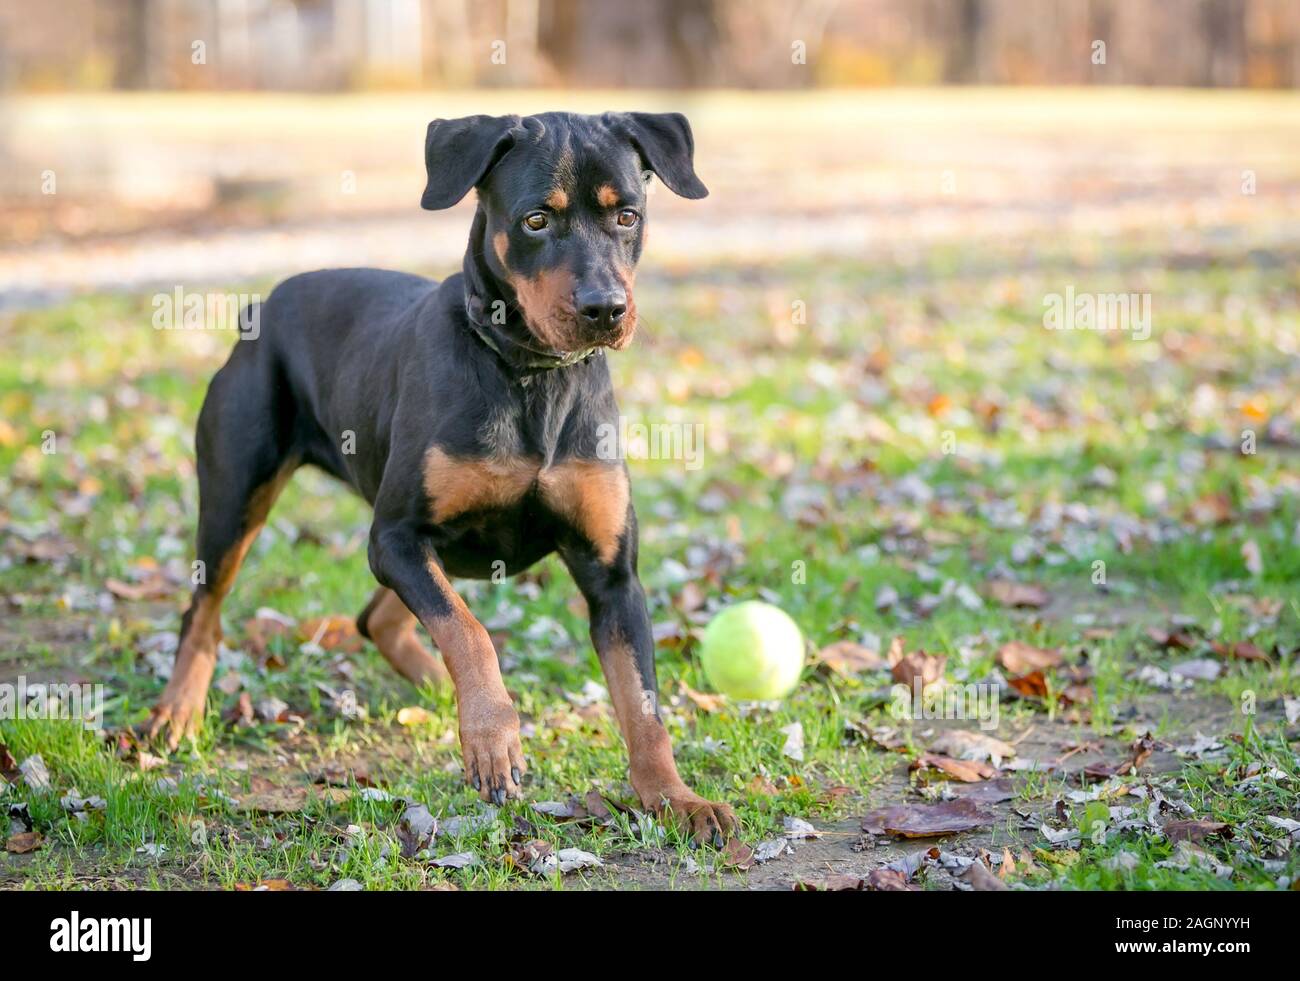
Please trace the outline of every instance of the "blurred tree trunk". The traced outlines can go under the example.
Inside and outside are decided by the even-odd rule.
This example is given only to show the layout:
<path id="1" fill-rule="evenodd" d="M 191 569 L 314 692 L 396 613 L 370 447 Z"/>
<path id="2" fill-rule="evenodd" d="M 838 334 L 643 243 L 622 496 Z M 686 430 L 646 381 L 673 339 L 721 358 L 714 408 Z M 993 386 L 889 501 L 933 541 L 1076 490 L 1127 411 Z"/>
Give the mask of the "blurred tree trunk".
<path id="1" fill-rule="evenodd" d="M 1114 11 L 1113 0 L 1089 0 L 1088 11 L 1088 28 L 1090 36 L 1087 40 L 1090 60 L 1092 55 L 1092 44 L 1097 41 L 1104 42 L 1107 52 L 1107 62 L 1104 70 L 1088 72 L 1090 79 L 1120 82 L 1120 66 L 1116 65 L 1112 67 L 1110 50 L 1114 40 Z"/>
<path id="2" fill-rule="evenodd" d="M 695 87 L 711 84 L 713 72 L 712 68 L 722 44 L 715 0 L 668 0 L 662 6 L 659 20 L 670 50 L 680 71 L 680 86 Z"/>
<path id="3" fill-rule="evenodd" d="M 579 84 L 632 84 L 692 87 L 716 83 L 721 77 L 717 69 L 726 40 L 721 31 L 716 0 L 641 0 L 622 9 L 604 0 L 543 0 L 539 7 L 538 48 L 561 78 Z M 614 51 L 614 65 L 609 61 Z"/>
<path id="4" fill-rule="evenodd" d="M 1200 83 L 1209 86 L 1230 86 L 1243 84 L 1245 74 L 1245 0 L 1205 0 L 1202 12 L 1203 28 L 1208 56 Z"/>
<path id="5" fill-rule="evenodd" d="M 579 0 L 543 0 L 539 13 L 538 43 L 539 51 L 548 59 L 561 79 L 575 79 L 579 13 Z"/>
<path id="6" fill-rule="evenodd" d="M 150 0 L 123 0 L 121 7 L 121 31 L 118 46 L 118 56 L 114 81 L 116 86 L 125 89 L 143 89 L 149 86 L 149 23 L 152 13 Z"/>
<path id="7" fill-rule="evenodd" d="M 957 0 L 956 9 L 957 22 L 952 26 L 950 43 L 947 47 L 944 72 L 944 80 L 950 83 L 972 83 L 980 80 L 980 67 L 985 26 L 987 18 L 984 0 Z"/>

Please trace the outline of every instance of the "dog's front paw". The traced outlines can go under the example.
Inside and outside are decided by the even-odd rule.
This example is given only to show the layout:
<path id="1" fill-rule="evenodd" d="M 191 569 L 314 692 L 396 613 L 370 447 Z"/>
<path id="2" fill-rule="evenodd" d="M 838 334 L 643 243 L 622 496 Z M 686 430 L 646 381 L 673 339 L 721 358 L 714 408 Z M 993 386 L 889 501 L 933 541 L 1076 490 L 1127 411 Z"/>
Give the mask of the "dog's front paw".
<path id="1" fill-rule="evenodd" d="M 735 812 L 728 804 L 712 802 L 682 786 L 661 794 L 658 800 L 645 802 L 659 817 L 670 819 L 689 832 L 694 842 L 700 844 L 711 843 L 720 848 L 739 827 Z"/>
<path id="2" fill-rule="evenodd" d="M 208 687 L 207 679 L 183 672 L 175 675 L 168 684 L 153 709 L 146 730 L 149 740 L 157 739 L 166 729 L 166 744 L 171 751 L 177 749 L 182 738 L 196 736 L 202 724 Z"/>
<path id="3" fill-rule="evenodd" d="M 463 702 L 460 707 L 460 734 L 466 780 L 479 794 L 482 800 L 500 805 L 508 798 L 522 797 L 522 777 L 526 770 L 519 735 L 519 719 L 508 699 L 504 704 L 493 702 Z"/>

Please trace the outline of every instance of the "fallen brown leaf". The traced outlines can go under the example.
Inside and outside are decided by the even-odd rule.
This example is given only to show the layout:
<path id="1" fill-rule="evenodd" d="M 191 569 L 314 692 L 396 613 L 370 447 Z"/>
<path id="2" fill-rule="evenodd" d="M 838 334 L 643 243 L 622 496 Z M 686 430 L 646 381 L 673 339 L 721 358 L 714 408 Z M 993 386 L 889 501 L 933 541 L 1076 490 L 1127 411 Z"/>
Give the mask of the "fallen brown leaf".
<path id="1" fill-rule="evenodd" d="M 1088 684 L 1071 684 L 1060 692 L 1060 699 L 1067 704 L 1091 704 L 1095 699 L 1095 690 Z"/>
<path id="2" fill-rule="evenodd" d="M 1046 679 L 1042 671 L 1037 670 L 1020 677 L 1012 677 L 1007 679 L 1007 683 L 1016 691 L 1025 697 L 1044 698 L 1048 695 L 1048 687 Z"/>
<path id="3" fill-rule="evenodd" d="M 1253 643 L 1248 641 L 1239 641 L 1232 644 L 1225 644 L 1218 642 L 1211 643 L 1211 647 L 1215 654 L 1225 658 L 1270 663 L 1270 659 L 1266 653 Z"/>
<path id="4" fill-rule="evenodd" d="M 994 817 L 969 799 L 960 799 L 932 804 L 917 803 L 888 806 L 871 812 L 862 818 L 862 830 L 874 834 L 888 834 L 911 838 L 939 836 L 972 830 L 989 825 Z"/>
<path id="5" fill-rule="evenodd" d="M 39 831 L 28 831 L 15 834 L 9 836 L 6 843 L 6 851 L 12 854 L 27 854 L 40 848 L 43 842 L 43 838 Z"/>
<path id="6" fill-rule="evenodd" d="M 1234 513 L 1232 502 L 1228 495 L 1224 493 L 1219 493 L 1204 496 L 1192 503 L 1187 512 L 1187 518 L 1195 524 L 1202 526 L 1225 524 L 1232 520 Z"/>
<path id="7" fill-rule="evenodd" d="M 1085 779 L 1104 780 L 1138 771 L 1155 749 L 1155 741 L 1148 732 L 1131 743 L 1129 759 L 1119 764 L 1094 763 L 1086 766 L 1082 772 Z"/>
<path id="8" fill-rule="evenodd" d="M 929 748 L 931 752 L 966 760 L 989 760 L 996 764 L 1002 759 L 1009 759 L 1016 756 L 1016 749 L 1011 744 L 981 732 L 958 729 L 953 729 L 942 733 L 932 742 Z"/>
<path id="9" fill-rule="evenodd" d="M 1185 840 L 1195 843 L 1199 843 L 1210 837 L 1219 837 L 1228 838 L 1232 837 L 1232 831 L 1230 825 L 1224 822 L 1218 822 L 1207 820 L 1175 820 L 1167 822 L 1163 825 L 1163 830 L 1171 842 L 1176 842 Z"/>
<path id="10" fill-rule="evenodd" d="M 589 816 L 602 821 L 611 818 L 613 814 L 604 797 L 598 791 L 592 790 L 585 795 L 584 803 Z"/>
<path id="11" fill-rule="evenodd" d="M 405 727 L 427 724 L 433 721 L 433 715 L 424 708 L 417 706 L 408 706 L 399 710 L 396 717 L 398 724 Z"/>
<path id="12" fill-rule="evenodd" d="M 359 786 L 366 787 L 374 787 L 365 765 L 349 766 L 339 761 L 331 761 L 324 764 L 314 778 L 314 783 L 340 787 L 349 787 L 354 783 Z"/>
<path id="13" fill-rule="evenodd" d="M 779 793 L 779 788 L 772 782 L 770 778 L 762 774 L 758 774 L 748 783 L 747 788 L 752 794 L 764 796 L 773 796 Z"/>
<path id="14" fill-rule="evenodd" d="M 47 537 L 31 542 L 19 541 L 10 549 L 15 556 L 29 563 L 58 562 L 76 555 L 76 547 L 69 541 Z"/>
<path id="15" fill-rule="evenodd" d="M 825 788 L 822 792 L 821 797 L 823 800 L 833 802 L 849 797 L 857 795 L 857 790 L 852 787 L 844 785 L 835 785 Z"/>
<path id="16" fill-rule="evenodd" d="M 852 677 L 867 672 L 881 670 L 890 667 L 889 662 L 877 651 L 851 640 L 841 640 L 820 649 L 812 658 L 814 665 L 846 678 Z"/>
<path id="17" fill-rule="evenodd" d="M 909 767 L 910 772 L 928 768 L 936 769 L 959 781 L 966 783 L 974 783 L 994 777 L 997 771 L 987 762 L 960 760 L 938 754 L 926 753 L 917 758 Z"/>
<path id="18" fill-rule="evenodd" d="M 17 763 L 5 744 L 0 743 L 0 776 L 9 782 L 16 783 L 20 776 L 20 772 L 18 768 Z"/>
<path id="19" fill-rule="evenodd" d="M 1020 583 L 1010 580 L 991 580 L 985 585 L 990 598 L 1004 607 L 1039 608 L 1046 606 L 1049 601 L 1048 595 L 1043 588 L 1033 584 Z"/>
<path id="20" fill-rule="evenodd" d="M 530 871 L 537 862 L 545 858 L 553 853 L 553 848 L 548 842 L 538 839 L 532 839 L 519 844 L 510 852 L 510 860 L 513 865 L 524 871 Z"/>
<path id="21" fill-rule="evenodd" d="M 256 891 L 300 891 L 287 879 L 267 879 L 253 884 L 245 883 L 238 883 L 234 884 L 234 890 L 243 892 Z"/>
<path id="22" fill-rule="evenodd" d="M 971 886 L 974 891 L 1009 891 L 1009 886 L 990 871 L 981 860 L 976 860 L 958 877 Z"/>
<path id="23" fill-rule="evenodd" d="M 319 800 L 336 803 L 346 801 L 349 797 L 348 792 L 339 788 L 328 787 L 318 788 L 299 785 L 286 787 L 273 787 L 269 789 L 245 795 L 239 798 L 239 811 L 270 815 L 297 813 L 307 808 L 310 803 Z"/>
<path id="24" fill-rule="evenodd" d="M 727 841 L 722 851 L 721 862 L 723 866 L 741 871 L 749 870 L 755 863 L 753 849 L 746 845 L 737 838 L 733 837 Z"/>
<path id="25" fill-rule="evenodd" d="M 681 693 L 701 710 L 707 713 L 715 713 L 726 706 L 726 698 L 722 695 L 698 692 L 684 682 L 679 682 L 679 689 Z"/>
<path id="26" fill-rule="evenodd" d="M 168 598 L 175 591 L 175 587 L 159 572 L 137 583 L 131 583 L 112 578 L 105 580 L 105 588 L 117 598 L 135 602 Z"/>
<path id="27" fill-rule="evenodd" d="M 681 612 L 687 614 L 701 610 L 707 602 L 707 594 L 697 581 L 692 580 L 685 583 L 680 591 L 672 599 L 673 605 Z"/>
<path id="28" fill-rule="evenodd" d="M 1009 848 L 1004 847 L 1003 856 L 997 873 L 999 878 L 1005 880 L 1016 872 L 1016 868 L 1015 861 Z"/>
<path id="29" fill-rule="evenodd" d="M 1199 645 L 1199 639 L 1190 629 L 1181 628 L 1165 629 L 1157 627 L 1149 627 L 1146 632 L 1147 636 L 1159 647 L 1170 650 L 1190 650 Z"/>
<path id="30" fill-rule="evenodd" d="M 298 637 L 305 642 L 313 642 L 326 651 L 338 651 L 342 653 L 357 653 L 362 649 L 363 641 L 356 628 L 355 620 L 351 617 L 337 614 L 303 621 L 298 628 Z"/>
<path id="31" fill-rule="evenodd" d="M 868 874 L 867 883 L 867 889 L 871 891 L 919 891 L 919 886 L 909 883 L 905 875 L 898 870 L 886 868 L 878 868 L 873 870 Z"/>
<path id="32" fill-rule="evenodd" d="M 223 720 L 232 725 L 251 726 L 255 720 L 255 713 L 249 692 L 243 690 L 239 695 L 235 705 L 230 708 L 223 716 Z"/>
<path id="33" fill-rule="evenodd" d="M 258 616 L 244 622 L 245 643 L 249 651 L 258 663 L 264 665 L 274 661 L 274 667 L 283 667 L 283 660 L 277 656 L 270 653 L 270 646 L 273 638 L 292 636 L 294 628 L 281 619 L 269 616 Z"/>
<path id="34" fill-rule="evenodd" d="M 792 887 L 794 891 L 832 892 L 837 891 L 861 891 L 864 887 L 864 879 L 850 874 L 832 874 L 820 880 L 798 881 Z"/>
<path id="35" fill-rule="evenodd" d="M 931 655 L 921 651 L 905 653 L 902 637 L 895 637 L 891 643 L 888 658 L 893 679 L 897 682 L 915 690 L 915 681 L 920 678 L 922 690 L 942 679 L 946 662 L 946 656 Z"/>
<path id="36" fill-rule="evenodd" d="M 998 663 L 1005 669 L 1015 675 L 1026 675 L 1036 671 L 1045 671 L 1059 666 L 1062 662 L 1062 656 L 1058 650 L 1041 648 L 1019 641 L 1011 641 L 1001 647 L 997 654 Z"/>

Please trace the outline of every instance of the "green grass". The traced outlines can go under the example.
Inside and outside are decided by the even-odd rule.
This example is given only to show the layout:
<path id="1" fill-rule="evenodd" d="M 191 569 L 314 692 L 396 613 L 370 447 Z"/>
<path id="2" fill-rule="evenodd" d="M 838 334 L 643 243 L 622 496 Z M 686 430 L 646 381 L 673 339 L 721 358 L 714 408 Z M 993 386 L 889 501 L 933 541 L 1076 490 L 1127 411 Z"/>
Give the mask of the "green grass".
<path id="1" fill-rule="evenodd" d="M 845 638 L 905 636 L 908 648 L 947 655 L 951 680 L 979 680 L 1007 639 L 1063 648 L 1071 663 L 1091 666 L 1095 703 L 1082 709 L 1003 703 L 1002 737 L 1033 731 L 1053 757 L 1072 741 L 1097 740 L 1115 761 L 1140 727 L 1176 744 L 1200 728 L 1228 743 L 1226 760 L 1177 762 L 1156 780 L 1200 817 L 1230 821 L 1237 834 L 1205 846 L 1234 876 L 1160 867 L 1174 849 L 1147 831 L 1120 832 L 1014 880 L 1032 888 L 1269 888 L 1297 877 L 1296 860 L 1263 816 L 1297 816 L 1295 730 L 1279 721 L 1281 697 L 1300 693 L 1293 653 L 1300 641 L 1297 450 L 1262 438 L 1268 421 L 1297 423 L 1300 371 L 1295 257 L 1206 253 L 1194 267 L 1177 266 L 1156 243 L 1087 242 L 1015 253 L 934 248 L 914 265 L 808 261 L 665 277 L 647 269 L 638 298 L 647 334 L 633 352 L 612 358 L 623 411 L 633 421 L 703 423 L 709 448 L 698 471 L 674 461 L 632 461 L 634 495 L 643 530 L 641 568 L 656 623 L 694 624 L 673 605 L 687 579 L 703 588 L 709 607 L 762 594 L 783 605 L 817 647 Z M 258 783 L 306 784 L 327 760 L 366 766 L 374 783 L 446 816 L 479 807 L 460 781 L 453 700 L 405 686 L 368 646 L 358 655 L 298 652 L 297 642 L 274 641 L 272 665 L 238 662 L 251 699 L 282 698 L 305 722 L 233 729 L 219 718 L 236 700 L 214 688 L 202 738 L 147 772 L 77 725 L 0 719 L 0 738 L 19 761 L 38 751 L 51 770 L 55 794 L 13 786 L 47 843 L 33 855 L 0 858 L 0 884 L 49 888 L 133 885 L 231 888 L 279 878 L 317 889 L 348 876 L 371 888 L 570 888 L 580 884 L 712 887 L 738 883 L 709 848 L 694 852 L 674 830 L 621 817 L 608 827 L 579 827 L 512 805 L 497 826 L 434 847 L 437 855 L 473 850 L 481 864 L 458 872 L 402 857 L 394 834 L 401 809 L 351 792 L 287 816 L 249 815 L 230 803 Z M 0 581 L 12 615 L 0 678 L 91 680 L 107 685 L 110 730 L 141 721 L 163 684 L 141 652 L 149 636 L 178 627 L 195 512 L 191 432 L 207 379 L 224 357 L 229 336 L 151 330 L 149 296 L 91 297 L 12 317 L 0 327 L 0 490 L 6 534 Z M 850 834 L 857 814 L 905 795 L 905 756 L 845 738 L 845 724 L 892 725 L 881 694 L 887 675 L 830 680 L 810 669 L 797 693 L 774 710 L 699 712 L 678 688 L 709 689 L 689 643 L 660 650 L 660 683 L 683 777 L 700 793 L 736 804 L 748 843 L 778 835 L 785 815 Z M 550 558 L 520 581 L 461 585 L 483 621 L 513 620 L 500 651 L 525 724 L 529 802 L 598 790 L 628 802 L 625 755 L 611 716 L 578 712 L 564 696 L 600 674 L 564 568 Z M 228 647 L 249 653 L 243 624 L 263 605 L 295 618 L 359 612 L 373 587 L 365 558 L 366 506 L 323 476 L 302 472 L 280 501 L 224 609 Z M 1276 655 L 1271 666 L 1227 661 L 1221 678 L 1169 695 L 1133 678 L 1135 670 L 1212 654 L 1159 650 L 1144 633 L 1182 613 L 1226 643 L 1248 639 Z M 1072 284 L 1093 293 L 1142 288 L 1153 293 L 1154 334 L 1051 333 L 1041 327 L 1042 295 Z M 916 603 L 951 579 L 976 590 L 1004 570 L 1048 590 L 1046 610 L 968 609 L 952 596 L 923 616 Z M 602 855 L 605 868 L 568 877 L 530 877 L 504 863 L 514 833 Z M 178 578 L 160 603 L 97 606 L 107 578 L 127 579 L 142 559 L 175 564 Z M 1049 821 L 1055 797 L 1079 786 L 1058 774 L 1031 778 L 1012 805 Z M 1050 848 L 1042 837 L 1012 817 L 977 840 L 994 850 Z M 20 561 L 19 538 L 41 535 L 73 543 L 66 564 Z M 84 822 L 65 816 L 57 798 L 73 786 L 108 803 Z M 356 691 L 367 719 L 340 718 L 319 686 Z M 747 875 L 817 877 L 788 856 Z M 803 724 L 805 760 L 782 756 L 784 725 Z M 886 583 L 902 596 L 900 607 L 879 614 L 873 600 Z M 1223 522 L 1197 523 L 1194 508 L 1221 498 Z M 422 705 L 431 721 L 401 727 L 397 710 Z M 807 325 L 780 323 L 794 299 L 807 303 Z M 1247 539 L 1258 545 L 1262 571 L 1252 576 L 1241 555 Z M 1257 454 L 1236 452 L 1243 427 L 1261 434 Z M 874 863 L 844 845 L 836 861 L 857 869 Z M 1243 784 L 1252 763 L 1288 776 Z M 913 748 L 929 745 L 928 722 L 905 730 Z M 1115 871 L 1106 864 L 1120 850 L 1137 856 L 1134 867 Z M 44 431 L 57 433 L 57 454 L 40 453 Z M 1242 694 L 1255 697 L 1258 717 L 1241 715 Z M 160 859 L 136 851 L 149 844 L 166 846 Z"/>

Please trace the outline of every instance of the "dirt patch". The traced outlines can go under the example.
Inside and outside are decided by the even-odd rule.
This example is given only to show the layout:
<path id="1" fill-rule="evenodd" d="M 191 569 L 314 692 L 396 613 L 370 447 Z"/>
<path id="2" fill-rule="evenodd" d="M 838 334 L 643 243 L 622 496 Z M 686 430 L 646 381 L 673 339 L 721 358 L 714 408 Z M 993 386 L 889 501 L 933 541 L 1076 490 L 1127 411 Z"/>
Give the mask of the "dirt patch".
<path id="1" fill-rule="evenodd" d="M 1038 830 L 1044 822 L 1055 824 L 1053 806 L 1063 793 L 1097 783 L 1080 779 L 1088 767 L 1122 763 L 1129 748 L 1121 741 L 1081 730 L 1077 725 L 1043 719 L 999 736 L 1017 747 L 1017 760 L 1034 760 L 1052 768 L 1032 777 L 1016 770 L 998 775 L 1016 794 L 1009 800 L 981 800 L 980 807 L 994 816 L 985 829 L 930 838 L 905 839 L 863 834 L 861 815 L 884 806 L 926 800 L 920 785 L 909 781 L 909 756 L 900 753 L 886 780 L 855 801 L 855 817 L 822 822 L 813 815 L 801 815 L 817 828 L 820 838 L 790 841 L 788 852 L 741 873 L 718 868 L 715 875 L 701 878 L 671 854 L 624 853 L 606 860 L 613 868 L 603 875 L 588 877 L 581 886 L 591 888 L 789 890 L 799 883 L 817 882 L 837 874 L 867 879 L 872 871 L 888 866 L 919 866 L 922 855 L 937 847 L 947 854 L 974 859 L 983 848 L 998 855 L 1006 847 L 1015 854 L 1048 844 Z M 1136 729 L 1156 728 L 1163 717 L 1177 717 L 1179 726 L 1176 732 L 1166 730 L 1140 768 L 1138 774 L 1153 777 L 1177 771 L 1183 766 L 1173 747 L 1192 741 L 1198 732 L 1223 733 L 1238 723 L 1233 704 L 1225 698 L 1187 695 L 1158 695 L 1137 700 L 1128 720 Z M 927 875 L 928 888 L 955 888 L 952 871 L 931 863 Z M 982 785 L 931 780 L 929 788 L 943 788 L 957 796 L 980 792 Z M 941 733 L 960 726 L 941 724 L 918 732 L 919 743 L 927 744 Z M 1265 725 L 1281 720 L 1281 712 L 1270 709 L 1256 720 Z M 717 859 L 713 853 L 699 857 L 699 864 L 706 867 Z M 1026 792 L 1031 779 L 1037 782 L 1037 791 Z"/>

